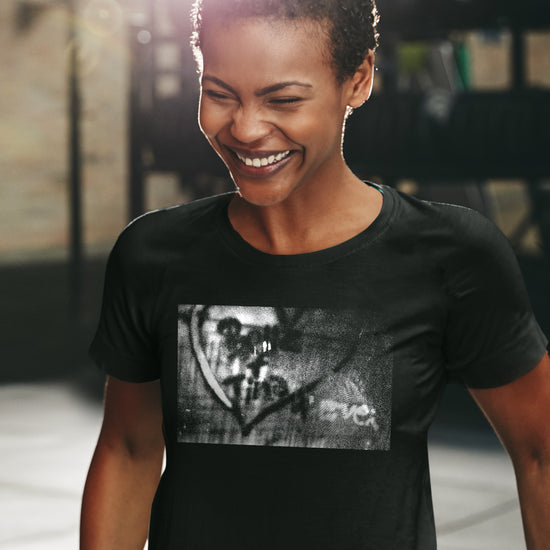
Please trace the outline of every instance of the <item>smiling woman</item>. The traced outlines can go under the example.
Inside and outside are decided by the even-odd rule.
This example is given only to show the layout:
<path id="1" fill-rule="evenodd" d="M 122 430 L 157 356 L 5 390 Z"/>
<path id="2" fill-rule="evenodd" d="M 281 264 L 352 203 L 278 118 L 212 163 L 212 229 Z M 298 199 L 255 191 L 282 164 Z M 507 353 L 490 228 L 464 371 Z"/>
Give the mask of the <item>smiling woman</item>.
<path id="1" fill-rule="evenodd" d="M 550 415 L 550 364 L 545 353 L 546 341 L 533 316 L 515 259 L 503 235 L 487 220 L 467 209 L 415 200 L 390 188 L 360 181 L 348 168 L 341 150 L 346 117 L 368 99 L 372 89 L 377 13 L 371 0 L 198 0 L 194 12 L 194 45 L 201 76 L 200 128 L 231 173 L 237 191 L 142 216 L 123 231 L 109 259 L 100 325 L 91 347 L 92 358 L 109 374 L 103 427 L 87 481 L 82 512 L 82 550 L 142 548 L 149 528 L 149 549 L 322 550 L 433 550 L 436 542 L 428 469 L 427 433 L 448 378 L 455 377 L 466 383 L 501 435 L 516 464 L 527 534 L 534 550 L 548 541 L 548 422 Z M 159 483 L 164 439 L 167 466 Z"/>
<path id="2" fill-rule="evenodd" d="M 368 97 L 372 88 L 373 56 L 369 54 L 353 76 L 340 83 L 327 60 L 330 56 L 329 40 L 320 23 L 308 20 L 292 24 L 255 18 L 243 20 L 214 20 L 202 29 L 202 67 L 200 113 L 200 125 L 209 142 L 226 164 L 241 195 L 230 209 L 230 217 L 235 226 L 250 206 L 272 207 L 273 212 L 299 208 L 299 203 L 307 200 L 312 218 L 321 209 L 331 212 L 322 203 L 339 195 L 347 197 L 356 187 L 366 202 L 372 202 L 372 195 L 380 195 L 356 178 L 348 169 L 342 155 L 343 126 L 348 108 L 359 107 Z M 325 248 L 327 243 L 319 241 L 308 245 L 314 249 Z M 310 221 L 302 217 L 303 225 L 310 227 Z M 341 182 L 337 191 L 332 187 L 335 181 Z M 353 229 L 350 233 L 358 233 L 365 226 Z M 340 235 L 341 240 L 345 240 L 350 235 Z M 318 207 L 311 203 L 317 199 Z"/>
<path id="3" fill-rule="evenodd" d="M 293 21 L 253 18 L 221 19 L 217 16 L 201 27 L 200 55 L 201 81 L 200 124 L 205 136 L 227 166 L 239 191 L 229 208 L 230 221 L 244 239 L 257 248 L 269 253 L 290 254 L 309 252 L 333 246 L 354 236 L 369 226 L 381 210 L 381 194 L 365 185 L 348 168 L 341 153 L 345 119 L 350 110 L 367 101 L 372 88 L 374 55 L 370 50 L 352 75 L 341 82 L 331 59 L 331 44 L 326 22 L 307 19 Z M 273 223 L 278 227 L 275 231 L 268 229 Z"/>

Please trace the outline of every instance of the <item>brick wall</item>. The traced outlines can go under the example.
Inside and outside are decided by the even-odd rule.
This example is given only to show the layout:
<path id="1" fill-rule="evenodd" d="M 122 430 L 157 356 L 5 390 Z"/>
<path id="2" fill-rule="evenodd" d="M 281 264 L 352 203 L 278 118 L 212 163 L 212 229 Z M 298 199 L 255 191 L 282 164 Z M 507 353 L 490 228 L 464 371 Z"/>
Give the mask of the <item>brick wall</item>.
<path id="1" fill-rule="evenodd" d="M 64 255 L 68 240 L 67 97 L 67 13 L 60 2 L 45 2 L 23 30 L 17 27 L 18 4 L 17 0 L 3 0 L 0 10 L 0 72 L 2 79 L 0 90 L 0 189 L 0 261 L 38 257 L 43 254 Z M 82 73 L 83 201 L 85 242 L 92 247 L 110 242 L 126 223 L 125 192 L 127 53 L 123 24 L 118 27 L 104 25 L 81 4 L 77 26 L 82 42 Z"/>

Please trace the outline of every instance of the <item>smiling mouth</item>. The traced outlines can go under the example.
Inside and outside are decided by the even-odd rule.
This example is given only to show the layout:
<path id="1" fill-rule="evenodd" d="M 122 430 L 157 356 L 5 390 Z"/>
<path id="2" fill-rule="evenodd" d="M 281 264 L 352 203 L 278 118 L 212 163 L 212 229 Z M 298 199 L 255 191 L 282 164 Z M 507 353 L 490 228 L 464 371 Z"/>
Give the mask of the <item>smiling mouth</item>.
<path id="1" fill-rule="evenodd" d="M 287 158 L 292 152 L 291 150 L 260 156 L 247 156 L 240 152 L 232 150 L 236 157 L 244 164 L 249 167 L 253 167 L 258 168 L 275 165 L 280 162 Z"/>

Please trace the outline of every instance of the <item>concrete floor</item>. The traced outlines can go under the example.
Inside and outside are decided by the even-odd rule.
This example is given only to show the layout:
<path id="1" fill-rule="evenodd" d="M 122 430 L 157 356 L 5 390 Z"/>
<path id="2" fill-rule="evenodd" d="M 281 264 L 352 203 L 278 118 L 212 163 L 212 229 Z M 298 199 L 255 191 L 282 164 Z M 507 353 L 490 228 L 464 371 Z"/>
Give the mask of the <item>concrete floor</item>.
<path id="1" fill-rule="evenodd" d="M 0 548 L 7 550 L 73 550 L 77 548 L 80 499 L 86 473 L 100 425 L 101 407 L 97 400 L 83 398 L 72 384 L 60 382 L 36 384 L 12 384 L 0 386 Z M 457 431 L 450 434 L 437 427 L 430 448 L 434 502 L 440 550 L 520 550 L 525 547 L 511 464 L 503 450 L 486 433 Z"/>

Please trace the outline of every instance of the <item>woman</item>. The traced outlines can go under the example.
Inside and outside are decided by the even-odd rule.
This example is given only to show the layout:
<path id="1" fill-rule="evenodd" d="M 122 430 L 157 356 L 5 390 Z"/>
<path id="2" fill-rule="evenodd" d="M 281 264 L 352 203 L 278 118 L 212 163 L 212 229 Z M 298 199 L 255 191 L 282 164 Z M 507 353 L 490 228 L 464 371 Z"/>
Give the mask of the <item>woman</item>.
<path id="1" fill-rule="evenodd" d="M 550 539 L 549 467 L 550 363 L 545 351 L 547 343 L 533 317 L 515 260 L 503 236 L 487 220 L 467 209 L 418 201 L 388 188 L 361 182 L 344 163 L 341 145 L 345 118 L 368 99 L 372 88 L 377 16 L 373 1 L 205 0 L 196 2 L 194 43 L 201 77 L 200 125 L 204 134 L 229 169 L 238 191 L 140 217 L 122 233 L 109 259 L 101 322 L 90 353 L 108 375 L 104 422 L 85 488 L 82 522 L 82 549 L 142 549 L 150 516 L 150 549 L 260 548 L 265 549 L 428 549 L 436 547 L 425 436 L 448 377 L 461 378 L 493 423 L 515 463 L 529 549 L 544 548 Z M 157 489 L 165 443 L 167 463 Z"/>

